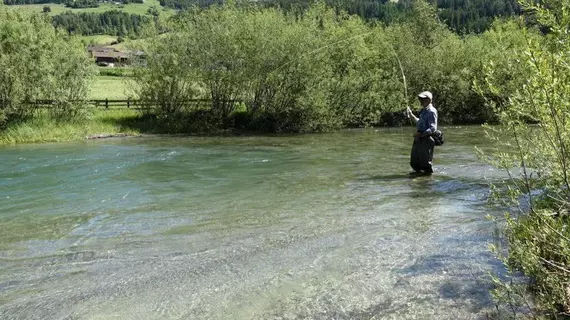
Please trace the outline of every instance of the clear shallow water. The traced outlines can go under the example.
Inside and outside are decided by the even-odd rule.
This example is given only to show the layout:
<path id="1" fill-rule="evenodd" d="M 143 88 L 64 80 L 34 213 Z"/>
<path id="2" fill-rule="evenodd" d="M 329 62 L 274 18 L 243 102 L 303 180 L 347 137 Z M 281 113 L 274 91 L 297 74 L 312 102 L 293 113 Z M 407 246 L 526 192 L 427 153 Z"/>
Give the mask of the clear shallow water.
<path id="1" fill-rule="evenodd" d="M 492 308 L 487 273 L 502 270 L 486 247 L 493 239 L 493 224 L 485 219 L 486 214 L 499 214 L 485 205 L 489 181 L 502 175 L 476 159 L 474 145 L 485 145 L 480 127 L 446 128 L 446 145 L 436 148 L 436 175 L 411 179 L 407 175 L 412 129 L 358 130 L 316 135 L 263 137 L 156 137 L 0 147 L 0 319 L 480 319 Z"/>

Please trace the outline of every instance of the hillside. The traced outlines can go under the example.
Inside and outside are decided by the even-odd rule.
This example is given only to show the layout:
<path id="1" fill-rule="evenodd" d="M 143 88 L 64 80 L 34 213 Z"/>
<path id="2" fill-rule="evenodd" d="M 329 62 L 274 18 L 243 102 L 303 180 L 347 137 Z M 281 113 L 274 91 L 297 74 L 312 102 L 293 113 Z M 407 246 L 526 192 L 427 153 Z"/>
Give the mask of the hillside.
<path id="1" fill-rule="evenodd" d="M 49 7 L 51 11 L 46 13 L 53 16 L 65 12 L 70 11 L 74 13 L 80 13 L 84 12 L 91 13 L 101 13 L 112 10 L 117 10 L 132 14 L 149 15 L 149 9 L 153 8 L 157 8 L 161 14 L 172 15 L 176 12 L 171 9 L 161 7 L 159 0 L 145 0 L 144 3 L 136 3 L 122 4 L 106 2 L 108 3 L 99 3 L 99 7 L 93 8 L 73 8 L 65 7 L 63 3 L 41 3 L 31 4 L 11 5 L 8 7 L 23 9 L 33 12 L 43 12 L 43 8 L 47 6 Z"/>

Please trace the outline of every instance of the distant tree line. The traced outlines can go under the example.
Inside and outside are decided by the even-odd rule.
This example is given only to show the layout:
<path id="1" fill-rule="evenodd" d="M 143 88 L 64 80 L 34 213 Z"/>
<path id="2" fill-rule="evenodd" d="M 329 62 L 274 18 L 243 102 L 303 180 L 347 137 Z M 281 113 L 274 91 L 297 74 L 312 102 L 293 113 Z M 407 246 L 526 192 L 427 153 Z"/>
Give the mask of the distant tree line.
<path id="1" fill-rule="evenodd" d="M 102 34 L 136 38 L 141 34 L 144 25 L 152 21 L 152 18 L 146 16 L 135 14 L 131 14 L 116 10 L 99 13 L 79 13 L 67 12 L 53 16 L 53 25 L 58 28 L 62 28 L 71 34 L 86 35 L 91 35 Z"/>
<path id="2" fill-rule="evenodd" d="M 14 5 L 37 4 L 47 4 L 51 3 L 60 4 L 65 4 L 66 7 L 74 8 L 78 8 L 99 7 L 99 1 L 95 0 L 4 0 L 4 4 L 9 5 Z M 124 4 L 135 3 L 143 3 L 143 0 L 116 0 Z"/>
<path id="3" fill-rule="evenodd" d="M 4 4 L 9 5 L 15 5 L 34 4 L 41 4 L 54 3 L 59 4 L 64 3 L 67 1 L 65 0 L 4 0 Z"/>
<path id="4" fill-rule="evenodd" d="M 192 7 L 196 7 L 205 8 L 215 4 L 222 4 L 226 1 L 222 0 L 160 0 L 160 4 L 161 6 L 180 10 L 187 9 Z"/>
<path id="5" fill-rule="evenodd" d="M 480 33 L 488 29 L 495 17 L 505 17 L 520 14 L 520 8 L 516 0 L 432 0 L 432 5 L 437 5 L 439 18 L 453 30 L 461 34 L 472 32 Z M 351 14 L 355 14 L 367 20 L 377 20 L 388 24 L 403 21 L 412 13 L 413 0 L 402 0 L 395 2 L 387 0 L 325 0 L 325 4 L 338 10 L 344 10 Z M 304 12 L 315 1 L 309 0 L 265 0 L 258 2 L 266 7 L 279 7 L 287 11 Z M 225 0 L 160 0 L 161 6 L 177 9 L 187 9 L 195 6 L 203 8 L 216 4 L 221 4 Z"/>
<path id="6" fill-rule="evenodd" d="M 503 17 L 521 14 L 521 10 L 516 0 L 437 0 L 437 5 L 439 9 L 439 17 L 449 26 L 455 31 L 459 33 L 474 32 L 480 33 L 488 29 L 496 17 Z"/>
<path id="7" fill-rule="evenodd" d="M 94 8 L 99 7 L 99 2 L 96 0 L 69 0 L 64 3 L 65 7 L 74 8 L 72 9 L 83 8 Z"/>
<path id="8" fill-rule="evenodd" d="M 517 0 L 431 0 L 432 5 L 436 5 L 439 18 L 453 30 L 462 34 L 473 32 L 479 33 L 488 29 L 495 17 L 506 17 L 521 13 Z M 396 2 L 385 0 L 324 0 L 327 5 L 336 9 L 346 11 L 350 14 L 355 14 L 367 20 L 377 20 L 388 24 L 403 21 L 411 14 L 414 0 L 400 0 Z M 311 0 L 264 0 L 256 3 L 266 7 L 279 7 L 287 11 L 304 12 L 315 1 Z M 160 6 L 181 10 L 193 7 L 205 8 L 215 4 L 223 4 L 226 0 L 160 0 Z M 6 4 L 64 3 L 67 7 L 76 8 L 98 7 L 98 0 L 4 0 Z M 123 0 L 123 4 L 134 3 L 142 3 L 142 0 Z M 250 6 L 252 2 L 243 2 L 244 5 Z"/>
<path id="9" fill-rule="evenodd" d="M 488 29 L 495 18 L 511 16 L 520 13 L 520 8 L 516 0 L 430 0 L 431 4 L 437 7 L 438 16 L 444 22 L 453 30 L 461 34 L 472 32 L 480 33 Z M 367 20 L 378 20 L 388 24 L 406 20 L 412 13 L 412 9 L 414 0 L 400 0 L 396 2 L 385 0 L 325 0 L 325 3 L 329 6 L 346 11 L 350 14 L 355 14 Z M 313 1 L 309 0 L 265 0 L 264 6 L 278 6 L 287 10 L 295 10 L 299 12 L 305 11 Z M 188 0 L 171 0 L 174 1 L 190 1 Z"/>

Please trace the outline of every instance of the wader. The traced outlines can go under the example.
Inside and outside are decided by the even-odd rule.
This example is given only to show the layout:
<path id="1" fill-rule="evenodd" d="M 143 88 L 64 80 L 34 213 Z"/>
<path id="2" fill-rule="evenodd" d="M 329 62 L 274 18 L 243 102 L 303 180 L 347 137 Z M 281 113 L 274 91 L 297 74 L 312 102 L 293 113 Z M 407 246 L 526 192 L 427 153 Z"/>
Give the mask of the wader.
<path id="1" fill-rule="evenodd" d="M 410 162 L 411 167 L 417 172 L 423 171 L 427 173 L 433 173 L 432 164 L 434 147 L 435 145 L 434 139 L 430 136 L 415 138 L 412 148 Z"/>

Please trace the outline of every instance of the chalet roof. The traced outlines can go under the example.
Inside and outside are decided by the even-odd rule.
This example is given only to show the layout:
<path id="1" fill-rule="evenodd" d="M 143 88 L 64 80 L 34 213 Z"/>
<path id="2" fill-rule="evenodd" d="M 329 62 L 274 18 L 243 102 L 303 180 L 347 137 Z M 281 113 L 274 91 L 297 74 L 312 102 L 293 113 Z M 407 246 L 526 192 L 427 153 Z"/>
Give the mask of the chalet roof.
<path id="1" fill-rule="evenodd" d="M 122 51 L 112 47 L 96 46 L 87 46 L 87 50 L 93 57 L 98 58 L 98 57 L 103 58 L 128 58 L 131 52 Z M 133 55 L 139 56 L 144 55 L 144 52 L 140 51 L 132 52 Z"/>
<path id="2" fill-rule="evenodd" d="M 96 58 L 118 58 L 125 59 L 129 57 L 129 54 L 125 52 L 117 51 L 95 51 L 91 52 L 92 56 Z"/>

